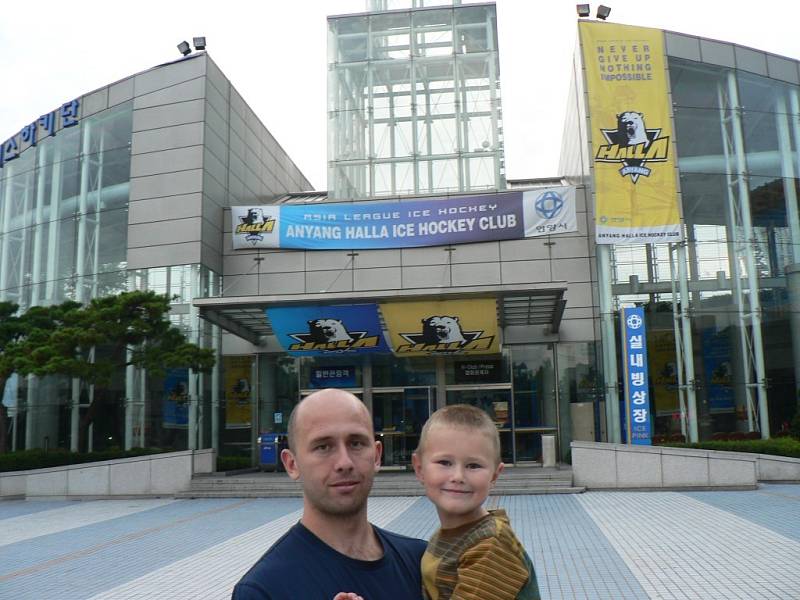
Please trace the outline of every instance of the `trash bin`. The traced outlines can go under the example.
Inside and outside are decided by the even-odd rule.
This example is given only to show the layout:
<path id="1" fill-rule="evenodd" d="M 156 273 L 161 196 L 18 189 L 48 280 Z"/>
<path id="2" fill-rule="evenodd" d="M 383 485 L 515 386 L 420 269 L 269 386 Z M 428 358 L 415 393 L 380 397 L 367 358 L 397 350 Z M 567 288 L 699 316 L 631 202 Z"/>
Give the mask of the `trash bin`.
<path id="1" fill-rule="evenodd" d="M 259 454 L 259 468 L 263 471 L 276 471 L 280 462 L 279 451 L 280 435 L 272 433 L 263 433 L 258 436 Z"/>

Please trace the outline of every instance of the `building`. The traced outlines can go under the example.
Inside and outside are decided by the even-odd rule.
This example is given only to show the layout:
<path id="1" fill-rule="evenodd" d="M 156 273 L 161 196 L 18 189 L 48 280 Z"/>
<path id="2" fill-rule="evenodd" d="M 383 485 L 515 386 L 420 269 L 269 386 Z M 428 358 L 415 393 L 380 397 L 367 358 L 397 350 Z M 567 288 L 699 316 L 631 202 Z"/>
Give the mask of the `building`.
<path id="1" fill-rule="evenodd" d="M 654 30 L 668 84 L 662 99 L 672 107 L 659 130 L 672 132 L 662 148 L 678 159 L 663 176 L 674 183 L 682 242 L 597 244 L 597 201 L 602 192 L 594 147 L 605 126 L 592 102 L 587 43 L 577 52 L 559 176 L 545 180 L 505 181 L 496 7 L 489 3 L 385 10 L 329 17 L 329 186 L 328 192 L 315 192 L 205 52 L 121 80 L 59 108 L 52 138 L 40 118 L 35 149 L 21 130 L 0 173 L 0 297 L 26 306 L 143 287 L 178 295 L 172 316 L 198 343 L 219 349 L 220 364 L 210 377 L 177 370 L 160 379 L 129 371 L 114 390 L 82 390 L 65 380 L 16 381 L 3 398 L 14 418 L 14 448 L 136 446 L 195 448 L 212 446 L 227 454 L 254 455 L 259 432 L 284 432 L 291 407 L 312 390 L 332 386 L 349 388 L 370 407 L 388 465 L 407 465 L 422 424 L 433 409 L 455 402 L 470 402 L 488 410 L 500 428 L 504 461 L 516 463 L 540 460 L 542 435 L 555 435 L 562 460 L 572 439 L 624 440 L 624 357 L 618 309 L 641 305 L 647 327 L 649 423 L 652 435 L 707 439 L 719 432 L 774 434 L 795 414 L 800 373 L 800 323 L 795 316 L 800 224 L 797 208 L 800 63 L 731 43 Z"/>

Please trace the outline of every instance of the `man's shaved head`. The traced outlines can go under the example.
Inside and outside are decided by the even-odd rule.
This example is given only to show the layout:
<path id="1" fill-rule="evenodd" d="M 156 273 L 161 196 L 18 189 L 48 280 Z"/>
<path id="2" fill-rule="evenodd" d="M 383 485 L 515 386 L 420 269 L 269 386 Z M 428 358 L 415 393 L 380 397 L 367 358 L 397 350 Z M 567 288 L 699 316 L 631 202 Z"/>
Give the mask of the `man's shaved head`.
<path id="1" fill-rule="evenodd" d="M 332 401 L 345 402 L 350 401 L 363 413 L 372 430 L 372 420 L 368 410 L 361 400 L 351 393 L 346 391 L 332 388 L 329 388 L 317 391 L 305 397 L 295 406 L 290 415 L 287 427 L 289 449 L 295 451 L 298 440 L 298 433 L 301 428 L 301 422 L 303 413 L 321 404 Z"/>

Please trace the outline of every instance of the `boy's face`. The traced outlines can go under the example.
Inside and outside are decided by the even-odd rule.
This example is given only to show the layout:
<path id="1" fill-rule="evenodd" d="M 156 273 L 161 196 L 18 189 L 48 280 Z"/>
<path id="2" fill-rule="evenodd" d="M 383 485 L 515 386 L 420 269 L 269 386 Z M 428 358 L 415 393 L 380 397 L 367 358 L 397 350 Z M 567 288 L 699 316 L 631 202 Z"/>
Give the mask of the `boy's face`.
<path id="1" fill-rule="evenodd" d="M 477 520 L 486 514 L 483 504 L 504 465 L 495 463 L 496 459 L 492 444 L 487 435 L 475 430 L 441 425 L 433 427 L 429 432 L 421 455 L 414 454 L 412 459 L 417 477 L 424 486 L 428 497 L 437 507 L 442 527 L 450 529 Z"/>

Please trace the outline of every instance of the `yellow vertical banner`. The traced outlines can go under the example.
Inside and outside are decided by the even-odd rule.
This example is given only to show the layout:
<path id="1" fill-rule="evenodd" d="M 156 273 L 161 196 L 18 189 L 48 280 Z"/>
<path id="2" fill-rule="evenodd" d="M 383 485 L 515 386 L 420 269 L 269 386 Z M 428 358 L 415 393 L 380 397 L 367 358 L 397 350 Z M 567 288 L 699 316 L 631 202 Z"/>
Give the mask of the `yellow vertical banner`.
<path id="1" fill-rule="evenodd" d="M 225 423 L 226 428 L 231 429 L 249 427 L 251 422 L 251 382 L 253 357 L 246 354 L 246 356 L 223 356 L 224 379 Z"/>
<path id="2" fill-rule="evenodd" d="M 598 244 L 637 244 L 681 241 L 682 237 L 676 180 L 674 148 L 663 37 L 662 30 L 605 23 L 580 21 L 579 28 L 586 79 L 591 132 L 595 199 L 596 240 Z"/>
<path id="3" fill-rule="evenodd" d="M 390 302 L 382 303 L 380 307 L 390 338 L 393 351 L 397 356 L 419 356 L 435 354 L 452 355 L 495 354 L 500 352 L 500 343 L 497 319 L 497 304 L 494 298 L 469 299 L 434 301 Z"/>

